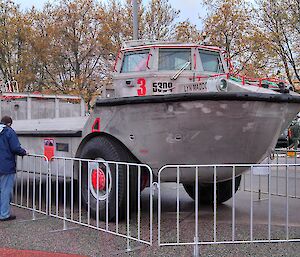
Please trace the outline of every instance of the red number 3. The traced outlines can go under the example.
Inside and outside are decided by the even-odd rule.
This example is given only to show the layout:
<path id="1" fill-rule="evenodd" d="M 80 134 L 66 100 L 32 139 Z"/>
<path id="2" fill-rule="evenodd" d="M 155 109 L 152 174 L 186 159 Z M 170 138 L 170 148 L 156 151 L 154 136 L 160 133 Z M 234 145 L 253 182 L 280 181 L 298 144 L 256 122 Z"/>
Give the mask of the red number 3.
<path id="1" fill-rule="evenodd" d="M 141 86 L 137 89 L 137 92 L 138 96 L 145 96 L 146 94 L 147 89 L 146 86 L 146 80 L 144 78 L 140 78 L 137 80 L 137 84 Z"/>

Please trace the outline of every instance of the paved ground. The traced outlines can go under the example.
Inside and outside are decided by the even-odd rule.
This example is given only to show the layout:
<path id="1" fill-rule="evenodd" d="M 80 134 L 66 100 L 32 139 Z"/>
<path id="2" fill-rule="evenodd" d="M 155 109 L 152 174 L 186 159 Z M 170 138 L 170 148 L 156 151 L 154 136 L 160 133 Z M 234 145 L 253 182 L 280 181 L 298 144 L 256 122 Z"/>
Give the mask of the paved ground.
<path id="1" fill-rule="evenodd" d="M 68 253 L 86 256 L 193 256 L 193 246 L 171 247 L 157 247 L 157 214 L 154 218 L 154 246 L 139 245 L 135 243 L 130 244 L 134 251 L 130 253 L 126 253 L 127 244 L 125 239 L 92 229 L 73 224 L 67 225 L 74 229 L 63 231 L 57 231 L 63 229 L 63 221 L 53 218 L 46 218 L 42 215 L 38 215 L 39 220 L 31 221 L 31 212 L 13 206 L 13 210 L 18 220 L 0 223 L 0 246 L 5 248 L 35 250 L 40 250 L 55 253 Z M 265 244 L 261 243 L 251 244 L 227 245 L 200 246 L 201 256 L 300 256 L 300 242 L 296 243 L 271 243 Z M 162 202 L 164 207 L 162 214 L 162 239 L 169 242 L 176 240 L 176 230 L 175 197 L 174 184 L 164 184 Z M 249 192 L 238 192 L 236 196 L 236 219 L 236 237 L 241 240 L 246 240 L 249 236 Z M 193 238 L 194 228 L 194 203 L 181 188 L 181 193 L 180 234 L 183 240 L 189 240 Z M 264 200 L 254 202 L 254 227 L 253 236 L 257 239 L 266 238 L 268 231 L 266 209 L 268 201 Z M 272 206 L 276 211 L 272 212 L 272 238 L 280 238 L 285 236 L 285 227 L 284 202 L 281 197 L 272 197 Z M 231 200 L 219 207 L 217 218 L 217 233 L 218 239 L 230 239 L 231 233 Z M 200 223 L 199 236 L 211 241 L 213 228 L 213 211 L 207 206 L 199 211 L 199 220 L 204 221 Z M 289 204 L 290 208 L 289 225 L 290 234 L 296 238 L 300 238 L 300 224 L 299 220 L 300 200 L 290 199 Z M 147 191 L 142 194 L 143 199 L 148 199 Z M 0 256 L 23 256 L 21 255 L 3 255 L 3 249 Z"/>

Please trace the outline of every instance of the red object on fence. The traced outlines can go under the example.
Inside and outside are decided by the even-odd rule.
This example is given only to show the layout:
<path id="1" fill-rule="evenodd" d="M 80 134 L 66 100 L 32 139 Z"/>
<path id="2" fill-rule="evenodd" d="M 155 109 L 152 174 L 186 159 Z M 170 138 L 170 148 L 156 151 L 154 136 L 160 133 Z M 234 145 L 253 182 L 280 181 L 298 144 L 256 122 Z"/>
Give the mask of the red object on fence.
<path id="1" fill-rule="evenodd" d="M 52 138 L 45 138 L 44 141 L 44 156 L 50 161 L 54 156 L 55 148 L 54 143 L 54 139 Z"/>

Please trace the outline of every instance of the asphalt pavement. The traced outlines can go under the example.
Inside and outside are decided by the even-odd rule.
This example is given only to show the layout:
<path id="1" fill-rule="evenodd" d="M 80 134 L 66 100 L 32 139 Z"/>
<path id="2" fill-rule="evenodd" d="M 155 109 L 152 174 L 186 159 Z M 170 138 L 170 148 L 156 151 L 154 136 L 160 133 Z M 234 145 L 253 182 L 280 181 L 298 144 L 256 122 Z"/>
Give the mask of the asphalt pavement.
<path id="1" fill-rule="evenodd" d="M 67 223 L 68 230 L 63 231 L 63 221 L 55 218 L 37 214 L 36 220 L 32 220 L 32 212 L 13 206 L 13 211 L 17 216 L 17 220 L 0 223 L 0 247 L 3 248 L 45 251 L 49 253 L 76 254 L 83 256 L 193 256 L 193 246 L 170 246 L 158 247 L 157 242 L 157 194 L 154 198 L 153 247 L 134 242 L 130 243 L 131 252 L 127 252 L 128 246 L 126 239 L 110 234 L 75 224 Z M 242 244 L 202 245 L 199 248 L 201 256 L 300 256 L 300 242 L 288 243 L 250 243 Z M 162 185 L 162 221 L 161 234 L 163 243 L 176 241 L 176 184 L 169 183 Z M 250 192 L 240 191 L 236 195 L 236 239 L 243 240 L 249 239 L 250 233 L 250 211 L 249 206 Z M 180 187 L 180 240 L 188 242 L 193 239 L 194 231 L 194 202 L 184 191 L 183 187 Z M 253 239 L 266 239 L 268 234 L 268 204 L 267 195 L 262 195 L 260 202 L 255 193 L 253 207 Z M 272 219 L 271 234 L 272 238 L 284 238 L 286 233 L 285 204 L 284 197 L 272 196 Z M 217 217 L 217 241 L 230 240 L 232 229 L 231 223 L 232 215 L 232 199 L 218 207 Z M 199 211 L 199 236 L 202 240 L 213 241 L 213 209 L 209 207 L 201 207 Z M 300 221 L 299 217 L 300 199 L 291 199 L 289 201 L 289 234 L 295 238 L 300 238 Z M 142 201 L 148 201 L 149 190 L 145 190 L 142 194 Z M 13 256 L 14 255 L 4 255 L 0 250 L 0 257 Z"/>

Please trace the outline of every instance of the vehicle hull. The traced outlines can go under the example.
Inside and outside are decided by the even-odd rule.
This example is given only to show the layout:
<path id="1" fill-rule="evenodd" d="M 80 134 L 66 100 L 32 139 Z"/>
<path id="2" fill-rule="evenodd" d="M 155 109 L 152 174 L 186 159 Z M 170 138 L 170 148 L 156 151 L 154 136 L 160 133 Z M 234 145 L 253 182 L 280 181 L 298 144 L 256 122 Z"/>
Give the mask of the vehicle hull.
<path id="1" fill-rule="evenodd" d="M 133 97 L 119 100 L 115 99 L 98 101 L 93 115 L 90 122 L 97 118 L 101 118 L 101 131 L 112 135 L 122 142 L 135 156 L 138 160 L 151 166 L 157 175 L 159 168 L 167 164 L 253 164 L 261 162 L 275 147 L 277 139 L 282 131 L 296 115 L 300 108 L 299 98 L 285 95 L 272 95 L 251 93 L 219 94 L 213 94 L 170 96 L 143 98 Z M 213 169 L 202 169 L 199 173 L 200 180 L 204 183 L 213 182 Z M 229 180 L 232 176 L 232 169 L 224 168 L 217 171 L 217 181 Z M 172 169 L 161 174 L 164 181 L 174 181 L 176 174 Z M 195 179 L 194 173 L 187 170 L 181 178 L 181 182 L 191 182 Z M 241 174 L 245 169 L 236 170 L 236 175 Z"/>

